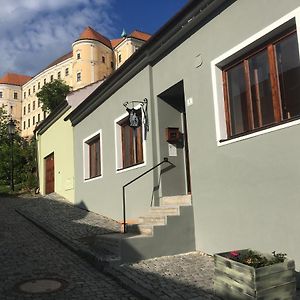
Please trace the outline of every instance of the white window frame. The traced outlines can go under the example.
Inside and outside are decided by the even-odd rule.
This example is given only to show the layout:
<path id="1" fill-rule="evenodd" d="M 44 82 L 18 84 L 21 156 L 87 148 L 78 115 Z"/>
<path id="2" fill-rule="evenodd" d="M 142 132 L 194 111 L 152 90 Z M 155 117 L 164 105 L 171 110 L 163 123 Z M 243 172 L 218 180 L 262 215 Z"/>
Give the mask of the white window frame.
<path id="1" fill-rule="evenodd" d="M 83 165 L 83 182 L 89 182 L 103 178 L 103 155 L 102 136 L 102 129 L 99 130 L 93 133 L 84 139 L 82 145 Z M 101 175 L 91 178 L 89 178 L 90 168 L 89 161 L 90 163 L 89 152 L 89 145 L 87 142 L 96 137 L 98 135 L 99 135 L 100 141 L 100 165 L 101 169 L 100 171 Z"/>
<path id="2" fill-rule="evenodd" d="M 122 142 L 121 127 L 118 123 L 129 115 L 126 112 L 114 120 L 115 134 L 115 158 L 116 166 L 115 164 L 116 172 L 117 174 L 140 168 L 146 166 L 147 162 L 146 149 L 145 130 L 144 121 L 144 114 L 142 109 L 142 125 L 143 155 L 143 163 L 138 164 L 130 167 L 124 168 L 123 167 L 122 146 Z M 134 109 L 140 109 L 141 105 L 140 104 L 136 106 L 135 105 Z"/>
<path id="3" fill-rule="evenodd" d="M 284 30 L 284 29 L 290 25 L 284 26 L 286 24 L 295 24 L 297 33 L 299 48 L 299 57 L 300 55 L 300 7 L 294 10 L 250 37 L 224 53 L 212 61 L 211 62 L 212 81 L 214 108 L 216 134 L 217 146 L 222 146 L 258 136 L 264 134 L 300 124 L 300 119 L 283 124 L 276 125 L 273 127 L 265 129 L 227 140 L 226 118 L 225 114 L 224 99 L 222 76 L 222 67 L 250 50 Z M 221 140 L 225 141 L 220 142 Z"/>

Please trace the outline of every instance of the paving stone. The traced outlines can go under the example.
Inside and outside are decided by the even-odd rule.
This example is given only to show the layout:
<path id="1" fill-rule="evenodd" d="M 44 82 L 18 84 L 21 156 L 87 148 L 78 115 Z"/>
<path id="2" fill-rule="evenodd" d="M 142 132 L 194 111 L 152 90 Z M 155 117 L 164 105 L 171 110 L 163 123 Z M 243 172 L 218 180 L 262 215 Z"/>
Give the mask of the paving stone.
<path id="1" fill-rule="evenodd" d="M 79 251 L 84 251 L 101 260 L 101 255 L 107 255 L 107 253 L 95 253 L 89 249 L 89 241 L 95 235 L 120 231 L 119 224 L 115 221 L 100 215 L 77 208 L 63 199 L 51 196 L 47 199 L 42 197 L 14 199 L 16 198 L 0 199 L 0 254 L 1 262 L 0 283 L 0 299 L 8 300 L 31 299 L 79 300 L 88 299 L 138 299 L 128 289 L 137 293 L 147 299 L 171 299 L 218 300 L 213 291 L 213 258 L 200 252 L 192 252 L 188 254 L 169 256 L 141 261 L 137 263 L 111 266 L 105 269 L 121 286 L 105 275 L 98 272 L 55 240 L 48 236 L 22 217 L 14 212 L 14 208 L 19 210 L 35 220 L 45 229 L 50 230 L 60 239 Z M 15 284 L 25 279 L 46 276 L 50 278 L 60 278 L 67 281 L 68 285 L 63 291 L 41 297 L 26 295 L 20 295 L 14 291 Z M 298 290 L 297 299 L 300 299 L 300 294 Z M 122 286 L 128 287 L 126 291 Z"/>
<path id="2" fill-rule="evenodd" d="M 20 215 L 14 210 L 24 205 L 24 201 L 30 201 L 28 200 L 11 198 L 0 198 L 0 234 L 1 238 L 0 257 L 1 264 L 0 281 L 0 299 L 7 300 L 32 299 L 36 300 L 40 299 L 44 300 L 89 299 L 118 299 L 125 299 L 130 297 L 137 299 L 132 293 L 118 285 L 114 280 L 98 271 L 54 239 L 46 234 L 34 225 Z M 41 278 L 56 279 L 60 279 L 66 281 L 67 285 L 64 289 L 54 292 L 46 294 L 29 294 L 23 293 L 17 290 L 16 285 L 27 280 L 34 279 L 43 279 Z"/>

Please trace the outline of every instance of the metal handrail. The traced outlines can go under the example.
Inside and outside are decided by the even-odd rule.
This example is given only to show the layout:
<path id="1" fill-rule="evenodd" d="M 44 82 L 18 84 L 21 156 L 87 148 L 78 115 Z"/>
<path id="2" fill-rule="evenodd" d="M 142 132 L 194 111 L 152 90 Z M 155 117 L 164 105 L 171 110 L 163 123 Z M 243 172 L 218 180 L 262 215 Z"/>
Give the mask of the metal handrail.
<path id="1" fill-rule="evenodd" d="M 152 171 L 156 168 L 165 163 L 168 163 L 173 166 L 175 165 L 169 161 L 167 157 L 166 156 L 162 162 L 161 160 L 161 162 L 150 169 L 146 171 L 134 179 L 124 185 L 123 186 L 123 233 L 125 233 L 127 232 L 126 215 L 126 194 L 125 189 L 126 187 L 142 177 L 148 173 Z"/>

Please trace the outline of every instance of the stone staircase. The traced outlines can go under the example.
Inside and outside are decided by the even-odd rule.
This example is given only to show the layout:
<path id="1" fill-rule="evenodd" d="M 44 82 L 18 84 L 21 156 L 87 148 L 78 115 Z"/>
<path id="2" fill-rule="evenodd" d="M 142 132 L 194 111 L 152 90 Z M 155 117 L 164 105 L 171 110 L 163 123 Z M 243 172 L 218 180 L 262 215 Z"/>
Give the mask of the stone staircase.
<path id="1" fill-rule="evenodd" d="M 164 197 L 160 199 L 160 206 L 156 207 L 151 207 L 148 214 L 139 218 L 138 224 L 134 224 L 128 225 L 126 234 L 119 233 L 107 234 L 96 237 L 93 244 L 94 251 L 106 251 L 112 254 L 111 257 L 115 258 L 108 263 L 116 263 L 133 262 L 138 260 L 167 255 L 172 255 L 191 251 L 195 250 L 193 213 L 191 199 L 191 195 L 176 196 Z"/>

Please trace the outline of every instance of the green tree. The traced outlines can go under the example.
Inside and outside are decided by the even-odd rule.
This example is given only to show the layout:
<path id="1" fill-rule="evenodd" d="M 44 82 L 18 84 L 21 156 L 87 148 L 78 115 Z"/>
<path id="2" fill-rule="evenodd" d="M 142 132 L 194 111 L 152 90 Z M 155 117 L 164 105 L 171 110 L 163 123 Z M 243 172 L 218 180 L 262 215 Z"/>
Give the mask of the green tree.
<path id="1" fill-rule="evenodd" d="M 37 93 L 37 96 L 39 100 L 42 104 L 42 109 L 43 111 L 52 112 L 60 103 L 64 101 L 67 95 L 71 90 L 71 87 L 68 85 L 63 81 L 59 79 L 56 79 L 51 82 L 47 83 L 42 87 L 41 91 Z"/>
<path id="2" fill-rule="evenodd" d="M 36 144 L 34 138 L 30 139 L 26 139 L 21 137 L 18 129 L 18 124 L 17 125 L 16 132 L 13 137 L 14 170 L 14 182 L 16 187 L 19 186 L 19 189 L 23 189 L 29 190 L 34 188 L 37 186 L 36 165 Z M 7 186 L 10 184 L 11 170 L 11 141 L 9 135 L 8 136 L 7 124 L 9 120 L 9 117 L 4 110 L 0 107 L 0 186 Z"/>

